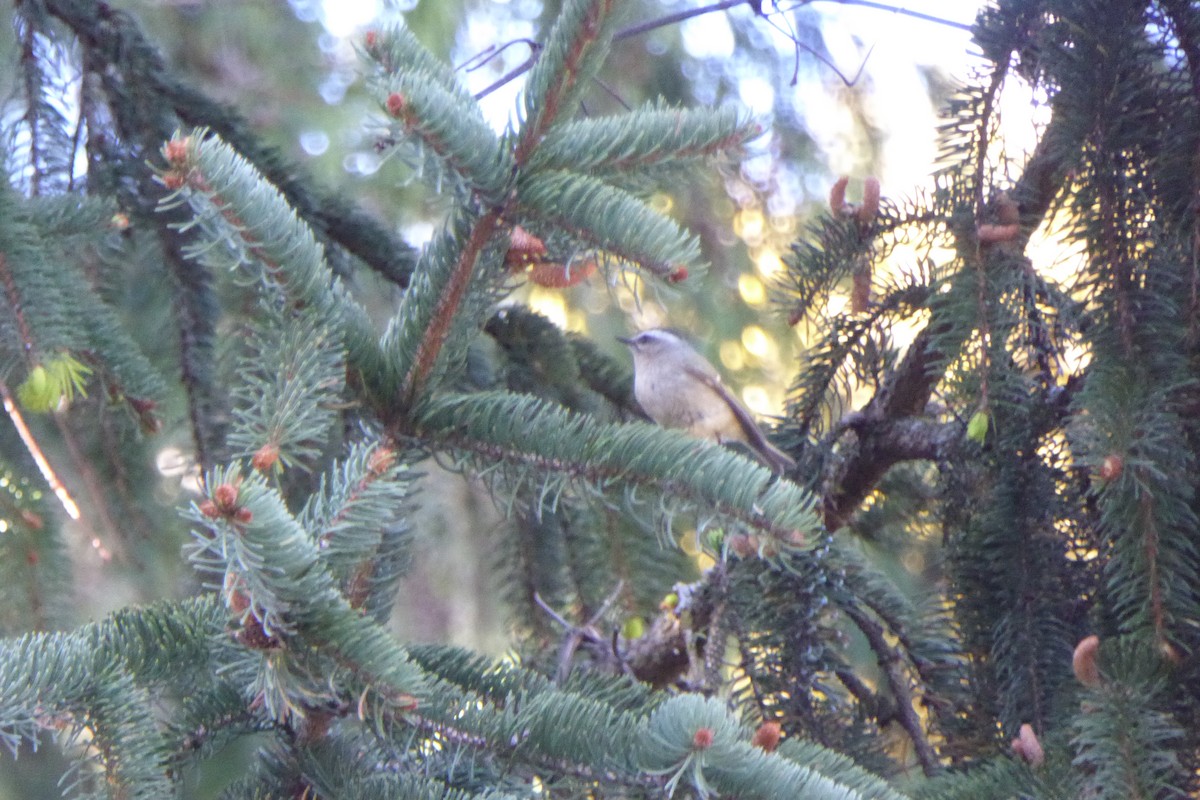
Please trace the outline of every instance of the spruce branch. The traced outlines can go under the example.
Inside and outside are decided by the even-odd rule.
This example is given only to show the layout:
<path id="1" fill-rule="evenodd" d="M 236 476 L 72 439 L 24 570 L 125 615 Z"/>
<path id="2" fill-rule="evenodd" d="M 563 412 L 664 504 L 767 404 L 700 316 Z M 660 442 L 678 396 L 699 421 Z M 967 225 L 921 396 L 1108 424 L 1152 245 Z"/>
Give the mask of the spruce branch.
<path id="1" fill-rule="evenodd" d="M 315 537 L 321 550 L 324 563 L 340 582 L 351 606 L 367 611 L 382 623 L 391 607 L 391 593 L 406 563 L 411 531 L 401 512 L 408 501 L 414 476 L 391 445 L 355 443 L 345 458 L 331 465 L 300 514 L 301 525 Z"/>
<path id="2" fill-rule="evenodd" d="M 514 149 L 514 161 L 523 167 L 551 126 L 568 111 L 569 105 L 599 68 L 607 54 L 620 0 L 567 0 L 550 31 L 539 56 L 526 82 L 524 93 L 524 118 Z"/>
<path id="3" fill-rule="evenodd" d="M 409 30 L 402 28 L 373 33 L 365 52 L 375 60 L 374 91 L 397 133 L 413 137 L 425 146 L 426 150 L 462 179 L 488 206 L 504 203 L 515 170 L 511 155 L 500 143 L 484 118 L 477 102 L 465 90 L 450 70 L 423 47 Z"/>
<path id="4" fill-rule="evenodd" d="M 1074 719 L 1072 745 L 1075 751 L 1074 765 L 1083 772 L 1082 789 L 1100 800 L 1116 800 L 1120 798 L 1182 798 L 1186 796 L 1184 774 L 1175 750 L 1185 734 L 1178 721 L 1163 709 L 1170 703 L 1164 694 L 1168 690 L 1160 661 L 1146 652 L 1141 641 L 1130 638 L 1106 641 L 1101 653 L 1103 662 L 1102 681 L 1086 690 Z"/>
<path id="5" fill-rule="evenodd" d="M 241 380 L 232 393 L 234 424 L 228 441 L 236 457 L 253 457 L 254 468 L 273 475 L 292 465 L 310 468 L 310 462 L 319 454 L 337 420 L 336 408 L 345 389 L 345 367 L 340 331 L 331 330 L 313 310 L 282 308 L 279 297 L 262 297 L 251 334 L 235 371 Z"/>
<path id="6" fill-rule="evenodd" d="M 427 393 L 450 359 L 442 351 L 448 341 L 454 345 L 450 355 L 465 354 L 466 324 L 473 331 L 481 319 L 483 308 L 465 312 L 462 307 L 468 299 L 480 307 L 489 296 L 486 286 L 501 281 L 495 266 L 500 260 L 493 241 L 500 227 L 500 213 L 494 210 L 479 214 L 457 213 L 447 226 L 447 230 L 423 256 L 418 282 L 407 293 L 392 324 L 395 335 L 385 337 L 385 350 L 390 363 L 399 363 L 403 376 L 397 388 L 400 408 L 408 411 Z M 453 328 L 459 328 L 457 338 L 450 340 Z"/>
<path id="7" fill-rule="evenodd" d="M 514 170 L 508 153 L 499 147 L 499 141 L 483 118 L 477 103 L 471 98 L 462 99 L 442 89 L 419 73 L 415 74 L 406 70 L 392 77 L 380 90 L 382 106 L 399 130 L 393 140 L 405 135 L 417 139 L 429 153 L 455 174 L 488 205 L 500 204 L 507 194 Z"/>
<path id="8" fill-rule="evenodd" d="M 86 723 L 95 726 L 105 766 L 133 796 L 158 797 L 171 786 L 165 779 L 151 703 L 145 693 L 146 687 L 170 683 L 208 665 L 210 642 L 220 633 L 223 613 L 211 597 L 120 611 L 102 622 L 87 625 L 71 633 L 39 633 L 0 642 L 0 741 L 15 752 L 22 739 L 34 744 L 43 729 L 71 729 Z"/>
<path id="9" fill-rule="evenodd" d="M 340 591 L 333 576 L 323 564 L 318 544 L 287 509 L 279 493 L 267 487 L 264 477 L 257 474 L 242 475 L 238 466 L 212 472 L 206 481 L 211 497 L 188 514 L 199 529 L 190 557 L 199 570 L 219 578 L 230 594 L 230 601 L 268 637 L 290 637 L 301 632 L 309 643 L 325 647 L 345 669 L 406 696 L 422 696 L 428 687 L 425 675 L 408 660 L 403 650 L 382 627 L 353 608 Z"/>
<path id="10" fill-rule="evenodd" d="M 577 479 L 599 487 L 624 484 L 635 490 L 640 487 L 655 489 L 673 503 L 695 504 L 768 536 L 784 547 L 795 545 L 817 528 L 813 497 L 789 481 L 774 479 L 768 470 L 728 450 L 696 440 L 681 433 L 639 423 L 621 425 L 599 424 L 534 398 L 498 393 L 483 393 L 472 395 L 448 395 L 431 400 L 416 427 L 435 447 L 470 454 L 481 467 L 503 465 L 522 471 L 531 470 L 545 485 L 543 496 L 552 498 Z"/>
<path id="11" fill-rule="evenodd" d="M 332 277 L 324 258 L 324 251 L 311 232 L 280 195 L 255 168 L 228 145 L 197 130 L 190 135 L 173 139 L 163 147 L 169 166 L 162 180 L 179 190 L 160 204 L 161 210 L 169 210 L 184 202 L 192 207 L 195 217 L 183 230 L 196 230 L 198 241 L 188 248 L 188 256 L 233 268 L 261 265 L 264 280 L 281 288 L 293 303 L 309 306 L 325 320 L 341 329 L 350 365 L 365 375 L 374 375 L 382 358 L 372 324 L 364 309 L 347 294 L 340 282 Z"/>
<path id="12" fill-rule="evenodd" d="M 703 267 L 698 242 L 695 237 L 684 232 L 675 222 L 655 211 L 631 194 L 590 176 L 562 171 L 543 171 L 524 176 L 518 185 L 518 201 L 522 211 L 563 229 L 589 246 L 604 250 L 623 260 L 637 265 L 659 278 L 674 282 L 694 274 Z"/>
<path id="13" fill-rule="evenodd" d="M 149 154 L 154 142 L 166 139 L 179 124 L 213 130 L 255 164 L 283 193 L 306 221 L 385 277 L 401 286 L 407 285 L 415 256 L 412 248 L 340 194 L 319 187 L 263 143 L 238 114 L 177 79 L 127 13 L 91 0 L 47 0 L 36 3 L 71 29 L 86 49 L 95 74 L 101 76 L 119 124 Z M 30 0 L 21 0 L 20 7 L 35 6 Z"/>
<path id="14" fill-rule="evenodd" d="M 822 749 L 813 744 L 804 752 L 784 748 L 770 754 L 749 744 L 750 736 L 718 700 L 693 694 L 672 697 L 653 712 L 641 730 L 638 748 L 643 769 L 668 776 L 667 793 L 673 795 L 675 787 L 687 783 L 698 796 L 730 795 L 745 798 L 805 797 L 820 800 L 905 800 L 905 796 L 878 778 L 862 771 L 844 770 L 839 756 L 817 757 Z"/>
<path id="15" fill-rule="evenodd" d="M 735 153 L 751 138 L 760 132 L 760 127 L 746 119 L 738 108 L 728 105 L 715 109 L 687 109 L 667 107 L 660 103 L 654 103 L 629 113 L 615 116 L 574 120 L 552 127 L 530 158 L 526 168 L 531 171 L 548 170 L 567 170 L 611 180 L 623 174 L 681 162 L 692 164 L 699 160 Z"/>

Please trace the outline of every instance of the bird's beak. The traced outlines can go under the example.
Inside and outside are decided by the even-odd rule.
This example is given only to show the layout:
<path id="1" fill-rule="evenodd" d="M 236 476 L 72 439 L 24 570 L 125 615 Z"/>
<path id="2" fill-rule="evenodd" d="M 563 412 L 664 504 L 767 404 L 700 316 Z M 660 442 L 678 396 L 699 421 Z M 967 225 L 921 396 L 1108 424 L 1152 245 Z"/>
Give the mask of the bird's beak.
<path id="1" fill-rule="evenodd" d="M 634 340 L 632 337 L 624 337 L 618 336 L 615 337 L 617 341 L 628 346 L 633 346 Z"/>

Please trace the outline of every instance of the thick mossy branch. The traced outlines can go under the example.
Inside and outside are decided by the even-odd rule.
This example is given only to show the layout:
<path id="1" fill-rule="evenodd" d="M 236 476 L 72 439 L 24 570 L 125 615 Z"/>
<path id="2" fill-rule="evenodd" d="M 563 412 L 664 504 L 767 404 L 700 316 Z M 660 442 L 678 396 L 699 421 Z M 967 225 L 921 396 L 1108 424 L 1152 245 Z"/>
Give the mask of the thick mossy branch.
<path id="1" fill-rule="evenodd" d="M 623 260 L 636 264 L 660 278 L 674 279 L 682 265 L 693 277 L 703 266 L 698 241 L 672 220 L 657 212 L 633 195 L 593 177 L 562 171 L 543 171 L 522 178 L 518 188 L 518 201 L 522 211 L 563 229 L 589 247 L 599 248 Z"/>
<path id="2" fill-rule="evenodd" d="M 573 481 L 604 487 L 624 484 L 635 492 L 640 486 L 656 490 L 667 500 L 711 511 L 790 543 L 819 529 L 813 496 L 789 481 L 777 479 L 766 469 L 726 449 L 671 431 L 640 423 L 623 425 L 601 424 L 531 397 L 497 393 L 470 394 L 434 398 L 419 420 L 418 429 L 435 448 L 468 452 L 485 469 L 500 465 L 527 470 L 563 490 Z"/>
<path id="3" fill-rule="evenodd" d="M 88 744 L 103 769 L 103 783 L 113 796 L 154 800 L 173 793 L 174 783 L 162 758 L 162 737 L 155 720 L 153 699 L 149 692 L 136 684 L 129 674 L 118 668 L 108 668 L 95 674 L 97 687 L 88 693 L 86 717 L 77 723 L 81 735 L 85 727 L 92 734 Z"/>
<path id="4" fill-rule="evenodd" d="M 625 114 L 576 120 L 552 127 L 527 164 L 528 171 L 568 170 L 610 181 L 624 174 L 680 165 L 695 166 L 698 161 L 734 154 L 750 139 L 760 132 L 759 126 L 748 120 L 740 109 L 730 105 L 712 109 L 671 108 L 656 104 Z"/>
<path id="5" fill-rule="evenodd" d="M 515 152 L 517 164 L 522 165 L 537 147 L 551 125 L 570 110 L 568 106 L 582 91 L 608 55 L 608 46 L 615 29 L 617 15 L 615 11 L 621 4 L 620 0 L 567 0 L 549 33 L 536 64 L 530 73 L 524 89 L 524 118 Z"/>
<path id="6" fill-rule="evenodd" d="M 325 261 L 323 249 L 276 189 L 247 161 L 232 148 L 215 137 L 197 131 L 184 138 L 175 139 L 168 145 L 170 169 L 163 179 L 183 181 L 179 194 L 163 206 L 189 202 L 196 217 L 188 227 L 195 229 L 200 242 L 189 249 L 191 256 L 230 268 L 261 267 L 264 279 L 278 285 L 293 302 L 312 307 L 327 323 L 342 328 L 350 365 L 367 375 L 376 374 L 381 359 L 377 339 L 365 310 L 350 297 L 331 273 Z"/>

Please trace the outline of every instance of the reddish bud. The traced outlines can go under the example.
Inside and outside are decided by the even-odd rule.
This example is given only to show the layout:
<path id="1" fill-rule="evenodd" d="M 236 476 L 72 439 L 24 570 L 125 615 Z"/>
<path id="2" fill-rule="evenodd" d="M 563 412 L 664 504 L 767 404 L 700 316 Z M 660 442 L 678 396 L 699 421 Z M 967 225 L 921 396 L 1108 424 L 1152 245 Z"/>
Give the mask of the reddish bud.
<path id="1" fill-rule="evenodd" d="M 856 218 L 861 225 L 868 225 L 878 213 L 880 202 L 880 194 L 881 188 L 878 179 L 872 176 L 867 178 L 864 183 L 863 204 L 856 210 Z"/>
<path id="2" fill-rule="evenodd" d="M 392 467 L 396 461 L 396 452 L 390 447 L 385 446 L 378 448 L 371 453 L 368 460 L 368 470 L 372 476 L 377 477 L 381 475 Z"/>
<path id="3" fill-rule="evenodd" d="M 227 594 L 227 605 L 231 611 L 239 615 L 246 611 L 250 606 L 250 597 L 244 592 L 239 590 L 235 590 Z"/>
<path id="4" fill-rule="evenodd" d="M 849 180 L 848 176 L 842 176 L 832 185 L 829 197 L 829 203 L 832 213 L 836 215 L 841 215 L 846 211 L 845 194 Z"/>
<path id="5" fill-rule="evenodd" d="M 378 33 L 374 30 L 368 30 L 364 37 L 364 43 L 367 49 L 373 49 L 376 47 L 378 39 Z"/>
<path id="6" fill-rule="evenodd" d="M 186 181 L 182 173 L 175 171 L 169 171 L 161 176 L 160 181 L 166 188 L 173 191 L 182 187 Z"/>
<path id="7" fill-rule="evenodd" d="M 44 526 L 44 519 L 38 514 L 30 510 L 24 509 L 19 512 L 23 522 L 34 530 L 41 530 Z"/>
<path id="8" fill-rule="evenodd" d="M 239 490 L 233 485 L 228 483 L 224 483 L 216 487 L 213 493 L 213 499 L 220 511 L 227 512 L 233 509 L 236 505 L 238 498 Z"/>
<path id="9" fill-rule="evenodd" d="M 800 309 L 793 309 L 789 314 L 787 321 L 789 326 L 793 327 L 802 321 L 804 315 Z"/>
<path id="10" fill-rule="evenodd" d="M 991 244 L 1012 241 L 1020 234 L 1020 224 L 1014 224 L 1001 225 L 995 224 L 984 224 L 977 227 L 977 235 L 981 244 Z"/>
<path id="11" fill-rule="evenodd" d="M 1164 639 L 1160 639 L 1157 644 L 1157 648 L 1161 656 L 1170 663 L 1177 666 L 1182 662 L 1182 656 L 1177 647 L 1170 642 Z"/>
<path id="12" fill-rule="evenodd" d="M 266 632 L 261 621 L 251 614 L 244 622 L 242 628 L 236 633 L 236 639 L 247 648 L 262 650 L 275 649 L 280 646 L 280 642 L 272 636 Z"/>
<path id="13" fill-rule="evenodd" d="M 529 274 L 530 280 L 540 286 L 551 288 L 565 288 L 579 284 L 596 272 L 596 264 L 594 260 L 588 259 L 578 262 L 567 264 L 545 261 L 535 264 Z"/>
<path id="14" fill-rule="evenodd" d="M 1100 642 L 1099 637 L 1095 635 L 1090 635 L 1079 642 L 1074 651 L 1072 661 L 1073 672 L 1080 683 L 1089 687 L 1098 687 L 1101 683 L 1101 678 L 1097 662 L 1098 650 Z"/>
<path id="15" fill-rule="evenodd" d="M 236 613 L 240 614 L 248 609 L 250 605 L 250 599 L 243 589 L 243 582 L 235 573 L 227 573 L 224 583 L 224 590 L 227 606 Z"/>
<path id="16" fill-rule="evenodd" d="M 26 551 L 26 561 L 28 566 L 37 566 L 40 561 L 40 557 L 37 551 L 33 550 Z"/>
<path id="17" fill-rule="evenodd" d="M 1007 192 L 1001 192 L 997 198 L 997 220 L 1003 225 L 1008 225 L 1019 224 L 1020 220 L 1020 212 L 1019 207 Z"/>
<path id="18" fill-rule="evenodd" d="M 667 280 L 671 283 L 679 283 L 687 279 L 689 275 L 688 269 L 685 266 L 679 265 L 667 276 Z"/>
<path id="19" fill-rule="evenodd" d="M 697 750 L 705 750 L 712 746 L 714 738 L 713 731 L 709 728 L 705 727 L 701 727 L 694 732 L 693 741 L 693 748 Z"/>
<path id="20" fill-rule="evenodd" d="M 1043 749 L 1031 726 L 1027 724 L 1023 724 L 1020 729 L 1018 738 L 1011 741 L 1011 748 L 1016 755 L 1025 761 L 1032 767 L 1040 767 L 1044 762 L 1045 758 Z"/>
<path id="21" fill-rule="evenodd" d="M 162 153 L 166 161 L 173 166 L 181 166 L 186 163 L 188 156 L 188 150 L 190 143 L 190 136 L 178 139 L 172 139 L 166 142 L 162 149 Z"/>
<path id="22" fill-rule="evenodd" d="M 747 534 L 739 533 L 729 537 L 728 542 L 728 547 L 731 552 L 742 558 L 750 557 L 756 553 L 757 545 L 753 538 Z"/>
<path id="23" fill-rule="evenodd" d="M 126 230 L 130 227 L 131 223 L 128 215 L 122 212 L 116 212 L 110 219 L 110 226 L 118 231 L 122 231 Z"/>
<path id="24" fill-rule="evenodd" d="M 759 748 L 769 753 L 774 751 L 777 747 L 782 736 L 782 731 L 780 723 L 772 721 L 762 723 L 751 738 L 751 745 Z"/>
<path id="25" fill-rule="evenodd" d="M 215 519 L 222 515 L 216 503 L 211 500 L 205 500 L 198 505 L 199 509 L 201 513 L 207 517 Z"/>
<path id="26" fill-rule="evenodd" d="M 243 507 L 239 507 L 233 513 L 233 519 L 237 522 L 243 524 L 247 524 L 253 520 L 253 513 L 250 509 Z"/>
<path id="27" fill-rule="evenodd" d="M 1099 477 L 1106 481 L 1112 481 L 1118 478 L 1123 472 L 1123 460 L 1122 456 L 1115 454 L 1110 454 L 1104 458 L 1098 471 Z"/>
<path id="28" fill-rule="evenodd" d="M 154 411 L 157 407 L 156 401 L 149 399 L 133 397 L 128 397 L 128 402 L 135 412 L 141 414 Z"/>
<path id="29" fill-rule="evenodd" d="M 279 459 L 279 447 L 273 443 L 267 443 L 262 446 L 256 451 L 252 457 L 251 462 L 254 468 L 261 473 L 266 473 L 276 466 Z"/>
<path id="30" fill-rule="evenodd" d="M 519 271 L 540 260 L 547 252 L 544 242 L 538 237 L 519 226 L 514 226 L 510 233 L 510 245 L 505 257 L 505 266 L 512 271 Z"/>
<path id="31" fill-rule="evenodd" d="M 394 92 L 388 95 L 385 105 L 388 113 L 393 117 L 400 117 L 405 108 L 406 101 L 403 95 L 397 92 Z"/>

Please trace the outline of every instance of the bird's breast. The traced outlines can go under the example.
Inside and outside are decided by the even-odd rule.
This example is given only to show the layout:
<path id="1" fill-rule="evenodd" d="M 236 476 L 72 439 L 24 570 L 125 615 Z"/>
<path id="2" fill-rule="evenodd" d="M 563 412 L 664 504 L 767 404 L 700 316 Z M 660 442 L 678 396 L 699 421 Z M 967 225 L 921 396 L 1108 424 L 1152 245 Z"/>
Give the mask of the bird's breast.
<path id="1" fill-rule="evenodd" d="M 712 388 L 685 374 L 675 374 L 646 376 L 638 372 L 635 376 L 635 393 L 643 409 L 655 422 L 664 427 L 684 429 L 693 436 L 714 442 L 745 441 L 746 437 L 735 415 L 723 397 Z"/>

